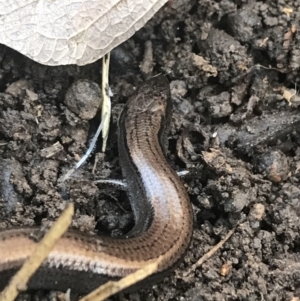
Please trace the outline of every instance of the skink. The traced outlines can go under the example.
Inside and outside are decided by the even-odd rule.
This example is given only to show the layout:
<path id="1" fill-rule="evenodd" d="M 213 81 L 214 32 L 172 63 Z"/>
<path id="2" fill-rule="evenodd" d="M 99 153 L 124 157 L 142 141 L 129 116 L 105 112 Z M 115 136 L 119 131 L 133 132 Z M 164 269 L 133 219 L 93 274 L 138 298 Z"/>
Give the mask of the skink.
<path id="1" fill-rule="evenodd" d="M 70 288 L 80 293 L 86 293 L 109 280 L 126 276 L 161 257 L 158 273 L 154 275 L 154 279 L 174 267 L 185 253 L 190 243 L 193 226 L 193 217 L 191 204 L 185 188 L 175 172 L 168 163 L 162 150 L 166 145 L 166 131 L 171 115 L 171 106 L 169 84 L 165 76 L 159 76 L 146 81 L 129 100 L 123 110 L 119 119 L 119 128 L 118 143 L 120 162 L 123 174 L 127 182 L 128 196 L 133 210 L 135 221 L 135 226 L 126 237 L 117 239 L 108 237 L 92 236 L 73 231 L 67 232 L 57 244 L 46 260 L 28 283 L 28 289 L 44 289 L 65 290 Z M 0 232 L 0 290 L 5 287 L 14 273 L 18 270 L 35 248 L 36 242 L 31 238 L 32 228 L 7 230 Z"/>

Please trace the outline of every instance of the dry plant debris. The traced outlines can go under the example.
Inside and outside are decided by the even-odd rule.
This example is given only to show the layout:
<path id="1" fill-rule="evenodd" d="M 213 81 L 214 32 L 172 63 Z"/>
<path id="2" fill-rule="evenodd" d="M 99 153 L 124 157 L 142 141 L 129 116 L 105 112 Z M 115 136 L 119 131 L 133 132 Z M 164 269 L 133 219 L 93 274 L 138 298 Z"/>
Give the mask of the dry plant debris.
<path id="1" fill-rule="evenodd" d="M 101 301 L 135 284 L 153 274 L 157 271 L 161 258 L 159 258 L 154 262 L 147 265 L 143 268 L 138 270 L 135 272 L 125 277 L 118 281 L 110 281 L 100 287 L 81 299 L 80 301 Z"/>
<path id="2" fill-rule="evenodd" d="M 183 273 L 183 277 L 187 277 L 199 267 L 206 261 L 214 255 L 225 243 L 233 234 L 234 233 L 236 228 L 230 230 L 224 238 L 216 245 L 209 251 L 206 253 L 194 264 L 185 272 Z"/>
<path id="3" fill-rule="evenodd" d="M 43 262 L 54 247 L 56 243 L 67 230 L 72 221 L 72 217 L 74 213 L 74 206 L 71 202 L 62 214 L 45 235 L 44 237 L 37 246 L 35 251 L 25 262 L 22 267 L 12 279 L 10 283 L 0 295 L 0 301 L 13 301 L 17 296 L 19 292 L 26 289 L 26 285 L 30 278 L 35 272 Z"/>
<path id="4" fill-rule="evenodd" d="M 47 65 L 64 65 L 69 64 L 86 65 L 99 59 L 114 48 L 129 38 L 138 30 L 168 1 L 166 0 L 85 0 L 71 1 L 63 0 L 59 1 L 45 0 L 9 0 L 0 2 L 0 10 L 1 14 L 0 25 L 0 42 L 20 52 L 26 56 L 40 63 Z"/>

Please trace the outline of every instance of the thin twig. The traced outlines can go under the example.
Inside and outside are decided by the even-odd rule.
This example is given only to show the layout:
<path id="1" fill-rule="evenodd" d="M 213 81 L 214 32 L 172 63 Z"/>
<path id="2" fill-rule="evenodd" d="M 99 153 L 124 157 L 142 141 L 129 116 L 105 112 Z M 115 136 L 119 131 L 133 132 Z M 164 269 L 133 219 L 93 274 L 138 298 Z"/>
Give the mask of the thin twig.
<path id="1" fill-rule="evenodd" d="M 26 260 L 21 268 L 15 275 L 12 279 L 10 283 L 4 290 L 0 295 L 0 301 L 13 301 L 17 296 L 20 290 L 25 290 L 28 282 L 30 278 L 40 266 L 54 247 L 57 242 L 66 231 L 71 223 L 74 212 L 74 207 L 72 203 L 69 203 L 67 207 L 58 219 L 53 225 L 43 238 L 37 245 L 35 250 L 30 257 Z"/>
<path id="2" fill-rule="evenodd" d="M 226 236 L 216 245 L 209 251 L 202 256 L 197 262 L 190 267 L 190 269 L 183 274 L 183 277 L 187 277 L 194 271 L 199 267 L 206 261 L 214 255 L 225 243 L 232 235 L 235 231 L 236 228 L 230 230 Z"/>
<path id="3" fill-rule="evenodd" d="M 158 270 L 158 266 L 162 258 L 158 258 L 155 262 L 147 265 L 144 268 L 140 269 L 133 273 L 125 277 L 118 281 L 110 281 L 100 287 L 81 299 L 80 301 L 102 301 L 111 296 L 131 286 L 144 279 Z"/>
<path id="4" fill-rule="evenodd" d="M 102 152 L 105 152 L 109 131 L 109 127 L 111 115 L 111 102 L 109 90 L 109 70 L 110 56 L 110 52 L 103 57 L 102 62 L 102 104 L 101 119 L 103 120 L 105 115 L 107 116 L 103 126 L 102 136 L 103 140 L 102 148 Z"/>

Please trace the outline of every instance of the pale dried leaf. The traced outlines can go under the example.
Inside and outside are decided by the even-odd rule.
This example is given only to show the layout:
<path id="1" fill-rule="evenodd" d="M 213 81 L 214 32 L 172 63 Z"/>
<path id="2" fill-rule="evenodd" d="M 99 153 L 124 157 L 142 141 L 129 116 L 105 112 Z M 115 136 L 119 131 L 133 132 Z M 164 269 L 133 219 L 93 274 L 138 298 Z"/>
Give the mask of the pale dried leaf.
<path id="1" fill-rule="evenodd" d="M 45 0 L 0 0 L 0 42 L 18 51 L 32 59 L 40 63 L 48 65 L 58 65 L 73 64 L 84 65 L 96 61 L 118 45 L 128 39 L 138 30 L 168 1 L 166 0 Z"/>

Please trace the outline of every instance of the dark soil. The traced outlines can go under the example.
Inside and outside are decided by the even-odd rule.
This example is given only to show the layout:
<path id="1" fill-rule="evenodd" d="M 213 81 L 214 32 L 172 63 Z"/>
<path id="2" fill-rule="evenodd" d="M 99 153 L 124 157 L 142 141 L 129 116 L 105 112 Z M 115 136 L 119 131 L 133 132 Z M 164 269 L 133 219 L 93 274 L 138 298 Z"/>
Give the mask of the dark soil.
<path id="1" fill-rule="evenodd" d="M 191 175 L 184 179 L 194 208 L 195 226 L 192 244 L 179 268 L 161 283 L 125 297 L 131 300 L 206 300 L 286 300 L 300 300 L 300 186 L 300 116 L 299 111 L 300 97 L 297 91 L 300 81 L 300 0 L 233 1 L 225 0 L 172 0 L 141 30 L 131 39 L 114 51 L 111 64 L 110 81 L 113 98 L 113 112 L 110 136 L 106 153 L 91 156 L 88 161 L 71 179 L 65 189 L 58 188 L 57 181 L 84 153 L 99 123 L 96 113 L 99 105 L 89 102 L 100 94 L 97 84 L 101 83 L 101 61 L 84 67 L 71 66 L 49 67 L 40 65 L 5 47 L 0 45 L 0 190 L 0 230 L 15 226 L 41 225 L 58 218 L 67 201 L 74 201 L 76 212 L 72 226 L 83 231 L 95 231 L 115 236 L 125 234 L 133 226 L 133 219 L 125 193 L 94 184 L 94 180 L 100 178 L 121 178 L 116 141 L 118 116 L 123 105 L 134 90 L 148 75 L 165 73 L 170 81 L 174 110 L 169 139 L 169 160 L 176 170 L 189 170 Z M 183 272 L 214 246 L 238 224 L 233 235 L 216 254 L 188 277 L 183 277 Z M 34 294 L 23 294 L 20 299 L 45 300 L 45 291 Z M 81 101 L 82 111 L 78 111 L 77 101 Z M 100 153 L 101 140 L 95 152 Z"/>

